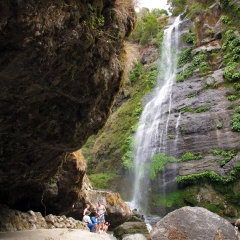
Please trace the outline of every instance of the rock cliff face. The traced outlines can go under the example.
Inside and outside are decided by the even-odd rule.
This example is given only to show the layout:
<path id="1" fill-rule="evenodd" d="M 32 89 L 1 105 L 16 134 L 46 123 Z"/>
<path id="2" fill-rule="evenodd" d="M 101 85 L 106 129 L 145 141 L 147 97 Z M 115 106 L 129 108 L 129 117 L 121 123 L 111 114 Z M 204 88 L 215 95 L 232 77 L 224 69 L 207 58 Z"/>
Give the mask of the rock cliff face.
<path id="1" fill-rule="evenodd" d="M 239 142 L 240 136 L 238 131 L 233 131 L 231 121 L 233 114 L 235 114 L 240 103 L 239 97 L 236 97 L 233 102 L 229 96 L 234 95 L 238 95 L 234 84 L 228 84 L 224 78 L 224 71 L 226 67 L 223 56 L 225 55 L 222 45 L 224 41 L 224 35 L 230 27 L 225 25 L 222 20 L 224 14 L 217 3 L 210 6 L 206 12 L 199 10 L 198 14 L 193 22 L 187 20 L 184 28 L 187 26 L 192 29 L 196 37 L 196 46 L 183 44 L 182 49 L 190 48 L 192 60 L 204 53 L 206 58 L 205 63 L 208 67 L 208 70 L 201 69 L 201 60 L 198 64 L 193 73 L 174 83 L 172 91 L 172 107 L 169 114 L 168 106 L 164 106 L 165 112 L 165 117 L 160 125 L 161 129 L 164 124 L 168 121 L 168 137 L 165 147 L 165 152 L 166 156 L 173 156 L 179 159 L 185 154 L 190 152 L 196 156 L 201 155 L 201 160 L 196 157 L 191 160 L 178 163 L 168 163 L 165 168 L 164 172 L 158 175 L 160 180 L 157 184 L 162 186 L 162 181 L 166 182 L 165 189 L 167 192 L 176 189 L 176 177 L 181 177 L 186 178 L 195 176 L 202 180 L 198 181 L 196 178 L 187 182 L 184 195 L 176 200 L 176 206 L 187 205 L 196 206 L 203 206 L 217 212 L 221 215 L 231 217 L 235 217 L 239 215 L 240 208 L 239 201 L 239 175 L 235 175 L 234 179 L 228 186 L 226 181 L 221 185 L 216 178 L 229 179 L 239 166 L 240 160 L 239 153 L 240 147 Z M 231 158 L 224 162 L 226 155 L 222 154 L 214 154 L 214 151 L 225 152 L 235 151 L 236 156 Z M 182 74 L 188 71 L 191 63 L 187 63 L 182 67 L 177 69 L 177 74 Z M 235 32 L 239 42 L 239 28 L 232 26 L 233 32 Z M 216 176 L 212 178 L 199 177 L 211 172 Z M 153 186 L 156 187 L 156 182 L 152 181 Z M 152 195 L 152 202 L 156 201 Z M 236 82 L 240 80 L 238 75 Z M 229 189 L 229 193 L 226 189 L 227 185 Z M 156 195 L 161 199 L 162 195 Z M 162 208 L 159 212 L 165 212 Z M 179 191 L 184 190 L 180 187 Z"/>
<path id="2" fill-rule="evenodd" d="M 0 202 L 21 210 L 21 207 L 25 209 L 35 205 L 36 198 L 42 195 L 45 185 L 50 182 L 62 167 L 67 158 L 66 152 L 72 152 L 80 148 L 90 135 L 97 132 L 104 124 L 108 116 L 115 97 L 122 85 L 122 80 L 124 57 L 124 40 L 133 29 L 135 21 L 135 13 L 131 1 L 122 6 L 118 1 L 108 0 L 85 1 L 75 0 L 44 1 L 6 0 L 0 0 L 0 84 L 1 88 L 0 103 L 1 112 L 0 145 Z M 76 179 L 72 176 L 74 184 L 78 183 L 80 189 L 85 169 L 81 174 L 77 173 Z M 75 192 L 72 200 L 69 194 L 67 199 L 74 202 L 77 198 Z M 52 195 L 56 194 L 52 189 Z"/>
<path id="3" fill-rule="evenodd" d="M 148 204 L 148 211 L 162 216 L 168 212 L 186 205 L 204 207 L 225 217 L 237 217 L 240 211 L 239 198 L 239 145 L 240 136 L 239 131 L 233 131 L 231 123 L 233 115 L 240 112 L 239 107 L 240 103 L 239 96 L 240 67 L 239 46 L 240 39 L 238 19 L 239 15 L 239 1 L 215 1 L 197 0 L 195 1 L 186 1 L 186 11 L 183 15 L 181 24 L 177 27 L 180 31 L 179 43 L 181 52 L 188 50 L 189 55 L 180 55 L 179 59 L 183 60 L 190 59 L 176 69 L 177 78 L 183 76 L 179 81 L 174 81 L 171 92 L 171 111 L 167 99 L 161 106 L 163 110 L 163 117 L 158 123 L 158 139 L 153 141 L 148 148 L 159 149 L 167 156 L 174 156 L 177 162 L 167 164 L 162 172 L 158 174 L 155 180 L 151 181 L 151 186 L 141 189 L 143 206 L 146 202 L 145 194 L 150 196 Z M 105 132 L 95 141 L 93 157 L 97 166 L 106 168 L 114 161 L 120 164 L 116 159 L 122 158 L 122 167 L 124 163 L 124 158 L 120 151 L 128 145 L 122 144 L 111 154 L 106 145 L 111 145 L 106 137 L 115 132 L 120 132 L 119 136 L 125 136 L 125 131 L 116 119 L 116 115 L 112 115 L 112 119 L 106 127 Z M 128 184 L 132 182 L 132 171 L 128 176 L 126 173 L 124 180 L 116 181 L 119 185 L 109 185 L 117 190 L 127 198 L 132 199 L 132 185 Z M 142 56 L 141 62 L 148 68 L 150 63 L 155 59 L 152 45 Z M 227 81 L 224 76 L 228 61 L 234 61 L 238 69 L 230 68 L 230 74 L 236 71 L 235 80 Z M 119 113 L 129 119 L 132 113 L 120 107 Z M 155 93 L 145 95 L 141 103 L 145 106 Z M 195 156 L 183 161 L 182 157 L 189 152 Z M 167 129 L 166 138 L 161 146 L 162 132 Z M 158 171 L 162 166 L 153 163 L 154 170 Z M 177 179 L 186 179 L 185 184 L 178 184 Z M 135 98 L 129 94 L 125 101 Z M 169 24 L 174 23 L 170 17 Z M 238 54 L 232 58 L 233 52 Z M 233 152 L 235 156 L 227 156 Z M 148 179 L 147 173 L 143 180 Z M 135 82 L 140 81 L 136 76 Z M 237 125 L 240 126 L 238 117 Z M 201 155 L 201 160 L 196 156 Z M 235 48 L 232 42 L 234 38 Z"/>

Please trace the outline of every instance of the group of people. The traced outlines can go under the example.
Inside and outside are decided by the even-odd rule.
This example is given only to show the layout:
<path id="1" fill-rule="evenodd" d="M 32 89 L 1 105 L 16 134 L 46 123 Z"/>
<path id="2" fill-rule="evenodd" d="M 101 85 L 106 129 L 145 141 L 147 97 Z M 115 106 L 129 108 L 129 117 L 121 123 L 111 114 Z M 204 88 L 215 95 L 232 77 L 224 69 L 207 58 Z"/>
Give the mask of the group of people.
<path id="1" fill-rule="evenodd" d="M 103 232 L 107 232 L 108 228 L 110 224 L 107 222 L 105 222 L 105 218 L 104 215 L 106 211 L 106 209 L 104 205 L 103 205 L 101 201 L 98 201 L 98 206 L 97 204 L 96 212 L 91 213 L 89 209 L 90 209 L 90 205 L 88 204 L 87 203 L 86 207 L 83 212 L 83 222 L 85 222 L 90 230 L 90 232 L 96 232 L 98 233 Z"/>

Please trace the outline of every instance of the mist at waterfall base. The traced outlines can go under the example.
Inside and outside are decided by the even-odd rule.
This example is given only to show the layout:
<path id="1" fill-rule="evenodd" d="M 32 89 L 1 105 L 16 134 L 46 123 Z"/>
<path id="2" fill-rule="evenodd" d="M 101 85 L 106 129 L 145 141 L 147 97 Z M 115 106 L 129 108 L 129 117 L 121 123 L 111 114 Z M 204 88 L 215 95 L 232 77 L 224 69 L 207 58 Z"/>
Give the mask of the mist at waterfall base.
<path id="1" fill-rule="evenodd" d="M 151 99 L 146 105 L 141 115 L 138 128 L 135 135 L 136 145 L 134 153 L 134 166 L 135 170 L 134 177 L 134 186 L 133 197 L 131 203 L 131 208 L 135 208 L 144 213 L 145 214 L 155 214 L 159 216 L 163 216 L 167 214 L 167 209 L 158 202 L 163 200 L 167 192 L 173 192 L 177 187 L 176 179 L 177 175 L 177 170 L 172 163 L 170 170 L 169 168 L 167 172 L 164 170 L 156 175 L 156 179 L 151 180 L 150 177 L 149 165 L 153 156 L 156 154 L 164 154 L 167 156 L 179 157 L 175 155 L 178 146 L 177 142 L 178 134 L 178 125 L 181 117 L 180 113 L 176 116 L 175 133 L 175 143 L 169 147 L 167 143 L 168 133 L 168 125 L 172 102 L 172 87 L 175 80 L 179 50 L 179 28 L 181 21 L 179 16 L 169 28 L 164 31 L 164 35 L 159 63 L 159 74 L 156 88 L 151 94 Z"/>

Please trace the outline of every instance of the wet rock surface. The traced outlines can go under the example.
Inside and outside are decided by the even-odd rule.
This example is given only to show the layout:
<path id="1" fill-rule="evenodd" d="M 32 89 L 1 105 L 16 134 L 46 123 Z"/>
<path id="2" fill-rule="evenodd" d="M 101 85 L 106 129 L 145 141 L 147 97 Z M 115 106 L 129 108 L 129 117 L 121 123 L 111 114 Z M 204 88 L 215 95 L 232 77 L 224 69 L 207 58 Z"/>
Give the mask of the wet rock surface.
<path id="1" fill-rule="evenodd" d="M 165 100 L 161 106 L 162 117 L 158 124 L 158 138 L 149 144 L 149 149 L 157 149 L 155 153 L 164 152 L 165 156 L 173 156 L 181 162 L 168 163 L 164 166 L 164 170 L 159 172 L 156 178 L 151 183 L 152 193 L 144 192 L 150 195 L 149 208 L 149 212 L 163 216 L 181 205 L 199 206 L 203 206 L 209 209 L 211 204 L 217 208 L 217 212 L 222 216 L 234 219 L 239 216 L 239 202 L 234 203 L 227 196 L 232 194 L 233 198 L 239 198 L 236 194 L 239 190 L 239 181 L 238 176 L 232 178 L 232 173 L 238 169 L 238 165 L 240 161 L 239 154 L 239 132 L 233 131 L 231 122 L 232 117 L 240 103 L 239 97 L 234 101 L 230 101 L 228 97 L 238 93 L 232 84 L 228 84 L 227 80 L 222 77 L 225 69 L 225 53 L 222 48 L 222 44 L 225 43 L 224 34 L 228 29 L 221 21 L 222 11 L 218 3 L 210 5 L 209 9 L 199 9 L 196 16 L 191 21 L 185 18 L 178 26 L 179 30 L 178 37 L 180 44 L 180 51 L 187 49 L 191 51 L 191 59 L 196 58 L 203 53 L 206 57 L 203 63 L 208 65 L 208 69 L 202 69 L 199 65 L 189 76 L 185 76 L 181 81 L 174 81 L 172 86 L 170 103 Z M 229 190 L 224 191 L 221 187 L 221 183 L 215 185 L 214 179 L 201 178 L 203 182 L 197 178 L 207 173 L 212 173 L 223 182 L 231 179 L 233 181 L 224 187 L 229 186 Z M 178 191 L 184 191 L 184 196 L 178 198 L 183 201 L 176 200 L 173 205 L 161 202 L 164 194 L 168 200 L 171 199 L 171 193 L 178 193 Z M 214 150 L 225 152 L 234 151 L 238 154 L 225 162 L 226 156 L 214 154 Z M 176 69 L 175 74 L 186 72 L 191 68 L 193 62 L 190 59 L 185 65 Z M 183 35 L 187 36 L 189 33 L 193 33 L 196 38 L 194 44 L 187 44 L 183 39 Z M 201 159 L 184 160 L 180 159 L 187 153 L 191 153 L 196 156 L 201 155 Z M 188 177 L 193 179 L 184 184 L 179 183 L 181 179 L 188 179 Z M 167 129 L 167 136 L 162 139 L 162 135 L 163 129 Z M 150 93 L 149 98 L 145 98 L 144 105 L 152 98 Z M 239 32 L 237 26 L 235 33 L 239 38 Z M 230 190 L 233 186 L 234 191 Z M 207 1 L 199 1 L 202 3 Z M 191 194 L 191 197 L 186 195 Z"/>
<path id="2" fill-rule="evenodd" d="M 175 134 L 175 128 L 178 116 L 179 118 L 178 134 L 174 140 L 167 140 L 167 152 L 171 155 L 182 155 L 188 151 L 198 154 L 204 152 L 215 149 L 224 149 L 225 151 L 238 148 L 239 134 L 231 130 L 231 125 L 230 123 L 231 117 L 235 111 L 230 108 L 232 103 L 227 100 L 227 95 L 235 90 L 232 88 L 220 88 L 203 90 L 206 81 L 210 81 L 210 79 L 217 84 L 223 83 L 224 81 L 222 75 L 223 70 L 217 70 L 205 80 L 197 74 L 190 79 L 183 82 L 174 84 L 173 88 L 172 105 L 172 112 L 169 118 L 169 134 Z M 203 112 L 197 113 L 184 111 L 184 108 L 188 107 L 194 111 L 203 106 L 209 106 L 211 110 Z M 220 121 L 223 125 L 222 128 L 218 130 L 217 125 Z M 175 141 L 177 148 L 175 149 L 171 147 L 173 145 L 173 141 Z M 189 94 L 193 94 L 193 98 L 188 98 Z"/>

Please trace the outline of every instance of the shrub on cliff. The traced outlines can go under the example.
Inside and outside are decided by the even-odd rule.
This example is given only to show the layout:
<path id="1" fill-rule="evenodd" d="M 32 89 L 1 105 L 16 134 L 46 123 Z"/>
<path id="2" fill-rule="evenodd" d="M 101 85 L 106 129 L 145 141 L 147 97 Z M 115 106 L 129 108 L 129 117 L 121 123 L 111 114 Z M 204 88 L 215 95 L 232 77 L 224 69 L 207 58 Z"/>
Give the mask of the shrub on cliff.
<path id="1" fill-rule="evenodd" d="M 232 126 L 232 130 L 235 131 L 240 132 L 240 114 L 238 113 L 237 113 L 233 115 L 231 121 Z"/>
<path id="2" fill-rule="evenodd" d="M 167 16 L 168 14 L 166 10 L 160 9 L 156 9 L 156 8 L 150 11 L 150 10 L 146 8 L 142 8 L 138 14 L 138 23 L 136 29 L 133 33 L 130 38 L 130 40 L 141 44 L 142 45 L 146 45 L 150 43 L 154 38 L 155 40 L 157 35 L 162 29 L 163 31 L 165 24 L 166 26 Z"/>

